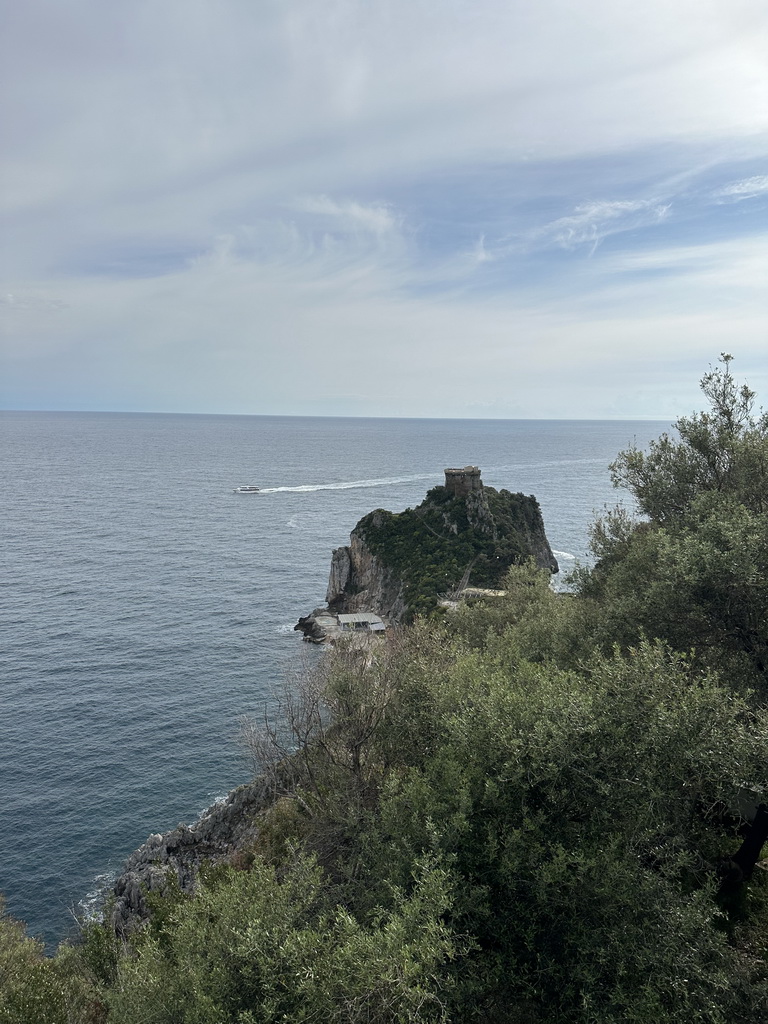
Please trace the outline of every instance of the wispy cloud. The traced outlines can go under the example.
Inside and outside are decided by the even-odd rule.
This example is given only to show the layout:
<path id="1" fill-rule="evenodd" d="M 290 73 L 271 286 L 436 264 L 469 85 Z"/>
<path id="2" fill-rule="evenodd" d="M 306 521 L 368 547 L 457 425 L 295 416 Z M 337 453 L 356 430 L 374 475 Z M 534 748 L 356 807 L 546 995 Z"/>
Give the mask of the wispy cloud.
<path id="1" fill-rule="evenodd" d="M 344 396 L 370 393 L 375 413 L 435 415 L 460 410 L 464 385 L 501 415 L 564 413 L 576 379 L 589 382 L 590 411 L 611 410 L 623 366 L 642 363 L 651 318 L 657 367 L 681 350 L 702 362 L 733 343 L 734 324 L 756 352 L 762 289 L 755 270 L 767 245 L 739 203 L 767 194 L 768 114 L 764 55 L 768 50 L 768 12 L 751 0 L 650 0 L 641 7 L 612 0 L 544 0 L 527 6 L 502 0 L 369 0 L 239 2 L 235 0 L 142 0 L 118 7 L 95 0 L 32 0 L 16 6 L 0 42 L 0 100 L 5 127 L 0 213 L 0 291 L 16 297 L 0 304 L 6 322 L 0 376 L 7 403 L 37 402 L 37 382 L 47 380 L 46 402 L 66 404 L 91 394 L 92 405 L 251 411 L 351 411 Z M 749 268 L 738 261 L 739 243 L 751 236 Z"/>
<path id="2" fill-rule="evenodd" d="M 300 197 L 292 204 L 294 209 L 300 212 L 319 215 L 347 229 L 352 228 L 363 229 L 379 236 L 390 234 L 398 229 L 402 224 L 402 217 L 396 216 L 391 206 L 383 203 L 364 204 L 353 200 L 335 200 L 326 195 Z"/>
<path id="3" fill-rule="evenodd" d="M 470 251 L 466 254 L 469 258 L 472 265 L 478 266 L 487 263 L 492 262 L 495 258 L 493 253 L 486 246 L 486 238 L 484 234 L 481 234 Z"/>
<path id="4" fill-rule="evenodd" d="M 0 294 L 0 306 L 5 307 L 6 311 L 13 313 L 38 312 L 56 313 L 66 308 L 67 304 L 59 299 L 27 292 L 17 293 L 10 292 L 5 294 Z"/>
<path id="5" fill-rule="evenodd" d="M 586 245 L 592 255 L 605 237 L 660 223 L 668 217 L 671 203 L 655 200 L 635 199 L 626 200 L 592 201 L 578 205 L 572 214 L 557 219 L 532 231 L 529 237 L 533 243 L 554 245 L 571 250 Z"/>
<path id="6" fill-rule="evenodd" d="M 715 191 L 714 195 L 718 198 L 733 201 L 739 201 L 760 196 L 768 195 L 768 175 L 757 175 L 739 181 L 731 182 Z"/>

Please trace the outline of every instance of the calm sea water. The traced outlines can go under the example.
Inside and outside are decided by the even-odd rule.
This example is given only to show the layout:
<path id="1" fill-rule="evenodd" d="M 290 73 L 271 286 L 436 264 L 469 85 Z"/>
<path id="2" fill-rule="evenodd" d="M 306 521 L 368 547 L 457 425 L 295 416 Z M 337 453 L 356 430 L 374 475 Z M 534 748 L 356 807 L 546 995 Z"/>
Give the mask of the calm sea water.
<path id="1" fill-rule="evenodd" d="M 236 739 L 239 715 L 260 712 L 290 665 L 308 651 L 292 628 L 298 618 L 323 602 L 332 548 L 345 543 L 358 518 L 378 506 L 396 511 L 418 504 L 446 466 L 481 465 L 485 483 L 538 496 L 549 539 L 566 571 L 576 558 L 586 560 L 587 530 L 595 512 L 617 501 L 606 466 L 619 450 L 634 441 L 644 447 L 665 425 L 645 422 L 406 420 L 0 412 L 2 543 L 0 558 L 0 887 L 9 910 L 50 943 L 62 938 L 125 858 L 147 835 L 195 818 L 200 811 L 248 776 Z M 232 492 L 240 484 L 256 484 L 262 493 L 247 496 Z"/>

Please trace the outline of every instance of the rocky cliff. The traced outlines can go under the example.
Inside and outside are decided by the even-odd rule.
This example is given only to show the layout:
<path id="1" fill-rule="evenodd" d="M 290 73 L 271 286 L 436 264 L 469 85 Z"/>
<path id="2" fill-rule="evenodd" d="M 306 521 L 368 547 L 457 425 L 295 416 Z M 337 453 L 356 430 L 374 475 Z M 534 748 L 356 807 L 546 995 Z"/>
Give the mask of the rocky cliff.
<path id="1" fill-rule="evenodd" d="M 233 790 L 224 801 L 211 807 L 191 826 L 181 824 L 170 832 L 152 835 L 129 857 L 108 896 L 105 917 L 118 936 L 125 936 L 149 916 L 148 894 L 164 892 L 170 884 L 177 884 L 182 891 L 192 892 L 197 874 L 203 863 L 230 863 L 240 849 L 246 848 L 257 837 L 260 812 L 271 806 L 275 799 L 274 783 L 262 778 Z"/>
<path id="2" fill-rule="evenodd" d="M 367 514 L 352 531 L 350 545 L 334 550 L 327 593 L 328 611 L 334 614 L 374 611 L 394 625 L 419 614 L 430 614 L 442 596 L 456 596 L 467 587 L 493 588 L 501 584 L 509 566 L 532 557 L 543 570 L 559 571 L 545 533 L 540 509 L 536 498 L 482 486 L 478 467 L 446 471 L 446 485 L 433 488 L 418 507 L 396 514 L 380 509 Z M 126 935 L 150 914 L 146 895 L 164 891 L 171 883 L 190 893 L 202 863 L 230 863 L 256 843 L 264 812 L 276 801 L 276 786 L 289 788 L 296 769 L 288 758 L 269 782 L 262 778 L 231 792 L 225 801 L 210 808 L 192 826 L 180 825 L 169 833 L 153 835 L 131 855 L 114 885 L 107 907 L 107 918 L 118 935 Z M 325 610 L 319 609 L 298 625 L 309 636 Z M 322 638 L 323 629 L 317 629 L 316 639 Z"/>
<path id="3" fill-rule="evenodd" d="M 498 587 L 510 566 L 532 557 L 540 568 L 556 573 L 559 568 L 547 539 L 540 509 L 535 497 L 482 486 L 478 467 L 466 467 L 462 470 L 446 470 L 446 486 L 432 488 L 421 505 L 398 514 L 379 509 L 363 517 L 352 532 L 349 545 L 333 551 L 327 596 L 328 610 L 333 614 L 374 611 L 394 625 L 433 610 L 441 596 L 458 593 L 465 586 Z"/>
<path id="4" fill-rule="evenodd" d="M 350 536 L 350 545 L 333 550 L 326 600 L 330 611 L 334 613 L 349 613 L 367 610 L 375 611 L 392 624 L 399 623 L 406 615 L 408 608 L 406 601 L 403 581 L 395 571 L 389 568 L 383 559 L 371 551 L 358 525 Z M 371 513 L 371 522 L 376 528 L 381 522 L 382 510 Z"/>

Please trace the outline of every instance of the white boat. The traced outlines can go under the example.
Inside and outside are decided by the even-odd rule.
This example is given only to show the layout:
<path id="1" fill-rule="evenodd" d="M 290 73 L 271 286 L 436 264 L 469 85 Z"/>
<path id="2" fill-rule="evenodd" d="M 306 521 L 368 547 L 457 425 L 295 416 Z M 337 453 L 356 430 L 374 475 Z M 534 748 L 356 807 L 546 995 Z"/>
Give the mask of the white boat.
<path id="1" fill-rule="evenodd" d="M 259 492 L 259 488 L 253 485 L 244 485 L 235 488 L 234 491 L 236 493 L 255 493 Z"/>

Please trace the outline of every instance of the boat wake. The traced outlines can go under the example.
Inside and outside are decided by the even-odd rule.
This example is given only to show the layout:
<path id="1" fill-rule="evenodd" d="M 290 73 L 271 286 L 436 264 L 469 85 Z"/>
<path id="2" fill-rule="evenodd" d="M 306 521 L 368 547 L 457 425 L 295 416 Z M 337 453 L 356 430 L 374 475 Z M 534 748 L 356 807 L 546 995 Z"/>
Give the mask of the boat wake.
<path id="1" fill-rule="evenodd" d="M 553 553 L 556 558 L 564 560 L 575 560 L 576 556 L 570 553 L 553 549 Z"/>
<path id="2" fill-rule="evenodd" d="M 260 494 L 277 493 L 301 493 L 325 490 L 342 490 L 358 488 L 370 488 L 379 487 L 414 481 L 439 478 L 439 474 L 424 474 L 408 476 L 368 479 L 354 481 L 313 484 L 267 488 L 262 488 Z"/>

